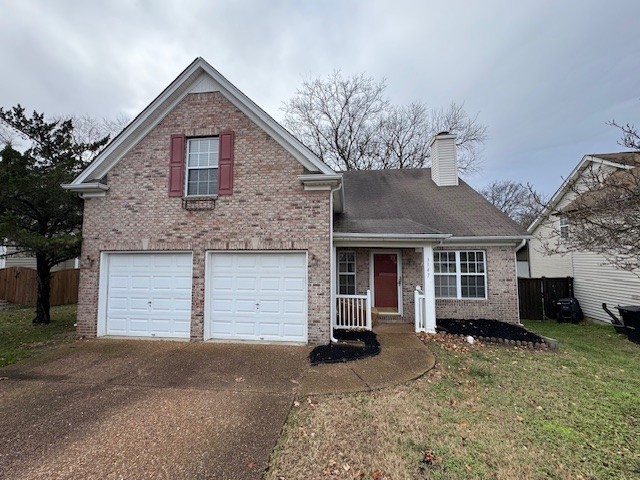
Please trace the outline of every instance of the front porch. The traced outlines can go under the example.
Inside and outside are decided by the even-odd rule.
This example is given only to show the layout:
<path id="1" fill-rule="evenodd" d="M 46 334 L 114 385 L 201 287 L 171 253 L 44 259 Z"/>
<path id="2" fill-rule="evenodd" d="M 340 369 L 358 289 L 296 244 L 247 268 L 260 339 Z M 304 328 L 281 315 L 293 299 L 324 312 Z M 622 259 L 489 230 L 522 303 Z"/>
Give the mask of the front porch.
<path id="1" fill-rule="evenodd" d="M 332 329 L 361 328 L 371 330 L 376 324 L 395 323 L 411 324 L 416 332 L 424 331 L 435 332 L 435 300 L 433 270 L 433 244 L 417 247 L 398 246 L 396 249 L 382 246 L 361 247 L 336 246 L 334 251 L 335 265 L 333 277 L 335 283 L 332 318 Z"/>

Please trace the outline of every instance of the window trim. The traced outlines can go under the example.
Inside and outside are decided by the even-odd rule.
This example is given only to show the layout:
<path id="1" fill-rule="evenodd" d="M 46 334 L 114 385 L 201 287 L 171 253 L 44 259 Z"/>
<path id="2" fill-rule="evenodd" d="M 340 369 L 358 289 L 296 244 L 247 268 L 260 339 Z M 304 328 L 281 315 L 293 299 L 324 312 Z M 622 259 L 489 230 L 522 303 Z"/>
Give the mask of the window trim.
<path id="1" fill-rule="evenodd" d="M 487 300 L 488 296 L 487 261 L 487 255 L 485 250 L 434 250 L 434 281 L 436 276 L 454 276 L 454 274 L 448 273 L 441 274 L 439 273 L 435 273 L 435 253 L 446 252 L 455 252 L 456 270 L 455 274 L 456 280 L 456 297 L 442 297 L 434 295 L 435 299 L 440 300 L 454 300 L 477 301 Z M 484 279 L 484 297 L 462 297 L 462 276 L 466 276 L 482 276 Z M 463 273 L 461 270 L 460 253 L 482 253 L 484 268 L 482 274 L 474 273 Z"/>
<path id="2" fill-rule="evenodd" d="M 565 241 L 569 240 L 570 236 L 570 223 L 569 219 L 565 217 L 561 217 L 559 220 L 559 231 L 561 241 Z"/>
<path id="3" fill-rule="evenodd" d="M 220 148 L 219 144 L 220 140 L 220 136 L 211 135 L 207 136 L 202 136 L 186 137 L 185 141 L 184 170 L 184 198 L 217 198 L 218 196 L 219 185 L 220 157 Z M 189 145 L 192 140 L 202 140 L 204 139 L 216 139 L 218 143 L 218 163 L 216 167 L 199 167 L 201 166 L 193 167 L 189 167 Z M 188 194 L 189 182 L 189 170 L 218 170 L 217 184 L 215 186 L 215 193 L 209 194 Z"/>
<path id="4" fill-rule="evenodd" d="M 337 287 L 338 295 L 357 295 L 357 255 L 355 250 L 339 250 L 338 253 L 338 258 L 336 263 L 337 283 Z M 341 253 L 353 254 L 353 260 L 354 272 L 340 272 L 340 265 L 339 254 Z M 346 294 L 340 293 L 340 287 L 341 289 L 340 280 L 341 275 L 353 276 L 354 282 L 354 294 Z"/>

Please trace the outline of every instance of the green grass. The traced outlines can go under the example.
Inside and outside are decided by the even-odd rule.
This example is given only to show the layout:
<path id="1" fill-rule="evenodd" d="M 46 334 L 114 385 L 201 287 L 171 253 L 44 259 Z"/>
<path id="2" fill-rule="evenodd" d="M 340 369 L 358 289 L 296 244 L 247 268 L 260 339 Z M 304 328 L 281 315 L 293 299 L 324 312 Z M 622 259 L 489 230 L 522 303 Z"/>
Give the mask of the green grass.
<path id="1" fill-rule="evenodd" d="M 0 367 L 8 365 L 35 354 L 41 351 L 72 340 L 75 334 L 74 324 L 76 320 L 76 305 L 66 305 L 51 308 L 51 323 L 47 325 L 32 325 L 32 320 L 35 315 L 35 307 L 25 307 L 13 306 L 0 310 Z"/>
<path id="2" fill-rule="evenodd" d="M 360 472 L 367 478 L 410 479 L 523 479 L 640 479 L 640 346 L 615 333 L 610 326 L 589 324 L 579 325 L 526 321 L 525 325 L 532 330 L 560 341 L 560 351 L 535 351 L 496 345 L 452 346 L 440 341 L 427 341 L 439 361 L 436 368 L 422 378 L 408 384 L 375 392 L 323 397 L 293 408 L 271 463 L 267 479 L 328 478 L 358 478 L 353 474 Z M 430 450 L 435 460 L 428 466 L 421 461 Z"/>

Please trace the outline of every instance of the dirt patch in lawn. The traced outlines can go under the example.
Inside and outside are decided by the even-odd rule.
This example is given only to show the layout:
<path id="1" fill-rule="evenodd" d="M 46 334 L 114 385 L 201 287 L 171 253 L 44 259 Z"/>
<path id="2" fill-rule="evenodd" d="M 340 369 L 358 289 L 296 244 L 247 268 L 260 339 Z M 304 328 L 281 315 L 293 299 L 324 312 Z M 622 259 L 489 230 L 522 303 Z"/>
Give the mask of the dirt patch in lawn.
<path id="1" fill-rule="evenodd" d="M 319 346 L 313 349 L 309 355 L 309 359 L 312 365 L 316 365 L 324 363 L 334 363 L 345 362 L 378 355 L 380 352 L 380 345 L 374 332 L 370 331 L 348 330 L 335 330 L 334 335 L 338 342 Z"/>
<path id="2" fill-rule="evenodd" d="M 471 320 L 451 319 L 437 319 L 437 329 L 451 334 L 470 336 L 477 338 L 490 339 L 499 339 L 538 343 L 543 343 L 544 339 L 540 336 L 528 330 L 521 325 L 513 324 L 494 320 L 480 319 Z"/>

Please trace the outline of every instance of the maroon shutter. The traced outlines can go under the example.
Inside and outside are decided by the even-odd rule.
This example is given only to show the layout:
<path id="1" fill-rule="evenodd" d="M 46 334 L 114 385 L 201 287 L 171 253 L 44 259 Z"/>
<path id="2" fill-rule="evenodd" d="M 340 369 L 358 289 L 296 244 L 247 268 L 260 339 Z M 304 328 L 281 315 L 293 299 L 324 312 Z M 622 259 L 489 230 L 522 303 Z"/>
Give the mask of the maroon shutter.
<path id="1" fill-rule="evenodd" d="M 229 130 L 220 133 L 219 140 L 219 178 L 218 195 L 231 195 L 233 188 L 233 168 L 234 132 Z"/>
<path id="2" fill-rule="evenodd" d="M 169 197 L 181 197 L 183 194 L 184 168 L 185 162 L 185 135 L 171 135 L 169 177 Z"/>

